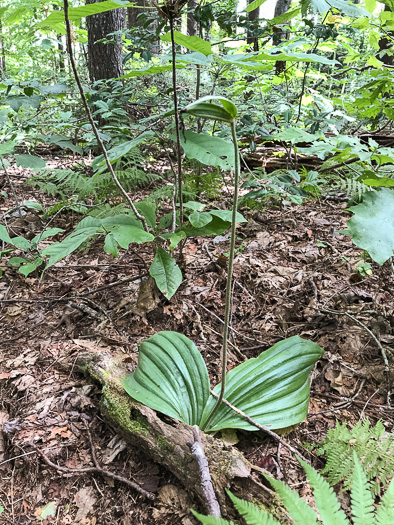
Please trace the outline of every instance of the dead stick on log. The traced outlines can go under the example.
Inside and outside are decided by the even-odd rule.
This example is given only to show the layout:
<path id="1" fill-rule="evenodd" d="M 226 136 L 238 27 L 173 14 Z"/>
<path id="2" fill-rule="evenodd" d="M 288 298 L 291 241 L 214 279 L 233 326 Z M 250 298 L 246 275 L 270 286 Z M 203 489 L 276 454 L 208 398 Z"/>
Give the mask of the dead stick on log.
<path id="1" fill-rule="evenodd" d="M 193 455 L 196 459 L 198 466 L 202 490 L 206 502 L 209 515 L 221 518 L 221 510 L 213 488 L 208 461 L 205 455 L 204 448 L 201 438 L 199 426 L 196 425 L 192 427 L 194 442 L 190 441 L 187 443 Z"/>
<path id="2" fill-rule="evenodd" d="M 132 488 L 148 499 L 155 500 L 156 498 L 154 494 L 144 489 L 136 483 L 122 476 L 117 475 L 98 466 L 78 469 L 72 469 L 67 467 L 63 467 L 52 462 L 34 443 L 30 442 L 30 446 L 38 453 L 46 464 L 51 467 L 64 474 L 72 475 L 87 474 L 99 474 L 105 477 L 113 479 L 125 484 Z M 94 451 L 92 455 L 96 464 Z"/>
<path id="3" fill-rule="evenodd" d="M 384 371 L 386 380 L 387 398 L 387 404 L 390 408 L 391 404 L 391 392 L 390 369 L 386 351 L 383 346 L 373 332 L 363 323 L 351 314 L 347 312 L 341 312 L 336 310 L 319 308 L 321 309 L 317 309 L 323 312 L 328 313 L 336 315 L 344 315 L 352 320 L 366 331 L 373 339 L 377 345 L 381 353 L 383 359 L 384 365 Z"/>
<path id="4" fill-rule="evenodd" d="M 301 459 L 310 464 L 310 462 L 296 449 L 286 442 L 277 434 L 271 430 L 257 422 L 249 416 L 234 406 L 225 399 L 221 401 L 230 408 L 236 413 L 242 417 L 251 424 L 257 428 L 263 431 L 280 443 L 286 448 L 288 449 L 296 455 L 298 455 Z M 211 394 L 216 398 L 219 396 L 211 390 Z"/>

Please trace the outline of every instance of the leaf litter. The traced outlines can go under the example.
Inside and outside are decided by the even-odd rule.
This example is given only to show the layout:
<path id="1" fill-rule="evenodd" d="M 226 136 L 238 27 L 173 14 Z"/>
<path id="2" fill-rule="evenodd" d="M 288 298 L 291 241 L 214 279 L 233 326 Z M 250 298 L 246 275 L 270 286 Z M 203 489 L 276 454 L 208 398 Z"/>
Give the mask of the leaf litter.
<path id="1" fill-rule="evenodd" d="M 144 280 L 129 281 L 144 270 L 144 264 L 153 259 L 153 251 L 145 245 L 138 246 L 138 252 L 122 250 L 118 260 L 105 254 L 99 241 L 53 266 L 40 278 L 38 272 L 25 279 L 12 268 L 7 268 L 0 284 L 0 301 L 2 321 L 0 328 L 0 472 L 1 476 L 0 501 L 5 510 L 0 517 L 0 523 L 47 523 L 91 525 L 103 523 L 123 525 L 193 523 L 187 509 L 197 504 L 169 472 L 126 444 L 100 417 L 98 388 L 88 383 L 75 364 L 78 356 L 87 351 L 108 351 L 137 365 L 139 342 L 161 330 L 178 330 L 192 339 L 203 354 L 213 383 L 218 380 L 228 245 L 228 237 L 192 239 L 185 246 L 186 271 L 183 285 L 169 302 Z M 285 436 L 294 446 L 321 441 L 337 420 L 353 425 L 367 416 L 374 422 L 381 419 L 387 431 L 393 431 L 394 410 L 386 405 L 384 366 L 379 349 L 368 333 L 344 315 L 329 314 L 326 310 L 349 313 L 370 328 L 388 350 L 391 368 L 394 339 L 393 306 L 394 279 L 389 263 L 380 267 L 372 262 L 372 275 L 361 275 L 355 268 L 364 255 L 348 238 L 337 234 L 350 216 L 343 206 L 323 199 L 281 209 L 274 202 L 261 211 L 247 211 L 248 223 L 237 226 L 238 243 L 234 271 L 230 357 L 231 368 L 287 337 L 298 335 L 312 339 L 326 350 L 312 374 L 311 399 L 308 419 Z M 284 479 L 309 498 L 302 471 L 288 452 L 260 433 L 223 432 L 223 438 L 236 445 L 254 466 Z M 120 475 L 136 480 L 147 490 L 156 492 L 158 498 L 153 504 L 117 482 L 97 477 L 79 476 L 65 477 L 41 462 L 28 444 L 33 442 L 55 463 L 78 469 L 93 465 L 84 421 L 89 421 L 96 453 L 101 463 Z M 18 234 L 35 233 L 41 223 L 33 221 L 18 224 Z M 59 217 L 56 226 L 71 229 L 78 219 L 72 215 Z M 18 192 L 28 199 L 34 198 L 34 191 L 18 183 Z"/>

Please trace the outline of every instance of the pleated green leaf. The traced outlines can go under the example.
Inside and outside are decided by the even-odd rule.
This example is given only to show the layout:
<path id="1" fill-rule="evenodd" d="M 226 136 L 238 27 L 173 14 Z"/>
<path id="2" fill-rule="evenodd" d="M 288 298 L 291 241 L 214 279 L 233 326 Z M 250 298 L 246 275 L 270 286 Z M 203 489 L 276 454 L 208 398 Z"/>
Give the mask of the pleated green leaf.
<path id="1" fill-rule="evenodd" d="M 273 429 L 284 428 L 301 422 L 307 415 L 310 391 L 309 384 L 309 375 L 315 363 L 324 352 L 316 343 L 295 336 L 278 343 L 264 352 L 257 358 L 249 359 L 229 372 L 226 377 L 225 399 L 234 406 L 261 424 Z M 212 421 L 207 431 L 215 432 L 222 429 L 229 428 L 252 430 L 258 430 L 226 405 L 222 404 Z M 203 427 L 206 420 L 211 412 L 216 400 L 211 396 L 204 411 L 200 425 Z M 220 384 L 213 389 L 217 395 L 220 390 Z"/>
<path id="2" fill-rule="evenodd" d="M 233 122 L 237 114 L 236 106 L 227 98 L 220 96 L 213 96 L 210 95 L 203 97 L 192 103 L 187 106 L 184 111 L 196 117 L 222 121 L 229 123 Z M 221 103 L 221 106 L 215 103 L 211 101 L 217 101 Z"/>
<path id="3" fill-rule="evenodd" d="M 130 396 L 153 409 L 190 425 L 199 424 L 203 410 L 210 394 L 209 378 L 203 358 L 193 342 L 183 335 L 175 332 L 166 331 L 156 334 L 141 344 L 137 369 L 131 374 L 125 377 L 122 382 L 125 389 Z"/>
<path id="4" fill-rule="evenodd" d="M 232 404 L 260 423 L 273 429 L 287 427 L 300 422 L 306 417 L 309 400 L 309 372 L 324 351 L 316 344 L 296 336 L 279 343 L 256 358 L 248 360 L 228 373 L 225 398 Z M 192 341 L 183 335 L 175 332 L 160 332 L 141 344 L 137 370 L 123 379 L 123 386 L 130 396 L 153 409 L 191 425 L 197 424 L 202 428 L 216 400 L 210 393 L 209 379 L 204 361 Z M 214 418 L 208 432 L 228 428 L 258 430 L 227 406 L 223 404 Z M 214 390 L 217 394 L 220 389 L 219 385 Z"/>

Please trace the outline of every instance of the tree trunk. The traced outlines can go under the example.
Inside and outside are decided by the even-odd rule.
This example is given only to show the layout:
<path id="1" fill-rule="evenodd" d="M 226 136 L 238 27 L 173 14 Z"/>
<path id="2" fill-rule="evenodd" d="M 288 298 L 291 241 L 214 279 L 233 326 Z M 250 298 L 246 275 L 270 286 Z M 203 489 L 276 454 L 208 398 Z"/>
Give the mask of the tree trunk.
<path id="1" fill-rule="evenodd" d="M 189 11 L 187 14 L 187 32 L 188 36 L 196 36 L 197 34 L 197 23 L 194 17 L 194 11 L 196 8 L 198 4 L 197 5 L 197 0 L 188 0 L 187 6 Z M 194 10 L 191 13 L 190 10 Z"/>
<path id="2" fill-rule="evenodd" d="M 289 31 L 282 31 L 280 26 L 275 26 L 273 29 L 274 32 L 273 37 L 273 45 L 277 46 L 284 40 L 289 40 Z M 277 0 L 274 13 L 274 17 L 276 17 L 284 14 L 290 9 L 291 0 Z M 286 64 L 284 61 L 276 61 L 275 65 L 276 75 L 278 75 L 285 70 Z"/>
<path id="3" fill-rule="evenodd" d="M 394 31 L 387 31 L 385 36 L 379 40 L 379 48 L 380 54 L 379 52 L 378 58 L 385 64 L 390 66 L 394 66 L 394 55 L 386 53 L 389 49 L 391 53 L 394 43 Z M 391 8 L 387 5 L 385 5 L 384 11 L 391 12 Z"/>
<path id="4" fill-rule="evenodd" d="M 103 387 L 100 405 L 102 415 L 106 421 L 133 446 L 137 446 L 152 459 L 172 472 L 190 493 L 194 494 L 205 507 L 206 502 L 204 498 L 199 476 L 197 463 L 191 453 L 187 442 L 193 441 L 192 428 L 185 424 L 161 415 L 132 399 L 123 389 L 121 380 L 128 372 L 126 360 L 122 361 L 111 356 L 108 351 L 80 354 L 78 364 L 85 374 Z M 263 485 L 251 468 L 250 464 L 237 449 L 225 443 L 220 439 L 202 433 L 202 437 L 215 491 L 224 516 L 230 516 L 233 511 L 226 498 L 224 489 L 229 488 L 240 497 L 244 499 L 257 501 L 286 522 L 285 515 L 275 495 L 270 489 Z"/>
<path id="5" fill-rule="evenodd" d="M 99 80 L 106 79 L 116 78 L 123 75 L 122 52 L 122 40 L 121 36 L 109 37 L 116 42 L 108 44 L 97 41 L 107 37 L 108 34 L 124 29 L 126 25 L 126 10 L 121 8 L 110 11 L 93 15 L 87 17 L 88 41 L 88 65 L 89 75 L 92 82 Z M 86 4 L 91 4 L 96 3 L 95 0 L 86 0 Z"/>
<path id="6" fill-rule="evenodd" d="M 254 36 L 254 31 L 258 28 L 258 23 L 256 22 L 259 17 L 260 7 L 248 13 L 248 19 L 251 24 L 247 31 L 247 44 L 252 46 L 253 51 L 259 51 L 258 42 L 258 37 Z M 255 0 L 248 0 L 248 5 L 250 5 Z"/>
<path id="7" fill-rule="evenodd" d="M 145 24 L 145 20 L 138 15 L 145 14 L 150 15 L 150 17 L 154 19 L 148 28 L 152 32 L 156 30 L 158 26 L 158 14 L 156 10 L 152 8 L 152 4 L 147 0 L 137 0 L 134 4 L 139 7 L 127 7 L 127 25 L 128 29 L 138 28 Z M 147 50 L 153 54 L 159 54 L 161 50 L 160 49 L 160 40 L 153 40 Z"/>

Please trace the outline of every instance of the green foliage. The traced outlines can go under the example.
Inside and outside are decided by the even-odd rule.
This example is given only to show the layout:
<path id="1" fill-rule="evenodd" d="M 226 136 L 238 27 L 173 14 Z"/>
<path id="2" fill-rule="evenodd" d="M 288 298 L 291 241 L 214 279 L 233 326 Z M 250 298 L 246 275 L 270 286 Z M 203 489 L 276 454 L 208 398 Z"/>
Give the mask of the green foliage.
<path id="1" fill-rule="evenodd" d="M 172 256 L 160 247 L 158 247 L 156 254 L 150 268 L 150 274 L 154 279 L 159 289 L 167 299 L 171 298 L 179 287 L 183 279 L 181 270 L 180 270 Z"/>
<path id="2" fill-rule="evenodd" d="M 41 170 L 39 174 L 34 175 L 27 180 L 27 184 L 37 187 L 41 192 L 45 192 L 52 196 L 60 196 L 63 200 L 74 195 L 78 201 L 93 195 L 98 201 L 111 195 L 118 195 L 119 191 L 108 171 L 102 171 L 89 176 L 78 169 L 46 169 Z M 115 173 L 126 191 L 134 190 L 138 187 L 143 187 L 152 183 L 160 179 L 159 175 L 144 172 L 141 167 L 145 161 L 141 153 L 136 149 L 132 149 L 127 153 L 127 157 L 120 162 L 119 160 L 115 167 Z"/>
<path id="3" fill-rule="evenodd" d="M 371 191 L 366 193 L 361 204 L 350 208 L 354 215 L 347 223 L 353 242 L 359 247 L 367 251 L 372 259 L 376 262 L 381 265 L 394 255 L 394 192 L 388 188 L 382 188 L 378 191 Z"/>
<path id="4" fill-rule="evenodd" d="M 328 431 L 326 438 L 320 443 L 317 449 L 317 454 L 325 457 L 326 465 L 321 474 L 326 474 L 329 484 L 334 485 L 342 481 L 346 490 L 350 488 L 354 465 L 353 460 L 353 451 L 357 454 L 367 478 L 371 483 L 371 491 L 374 496 L 380 493 L 382 488 L 386 489 L 394 471 L 394 459 L 393 455 L 394 441 L 394 434 L 388 434 L 380 420 L 373 428 L 367 419 L 365 422 L 360 421 L 356 426 L 349 430 L 345 424 L 336 423 L 336 427 Z"/>
<path id="5" fill-rule="evenodd" d="M 226 399 L 232 404 L 263 425 L 269 425 L 271 429 L 287 427 L 300 422 L 306 417 L 309 400 L 309 374 L 314 364 L 323 352 L 318 345 L 295 336 L 279 343 L 264 352 L 257 359 L 250 359 L 230 371 L 226 378 Z M 130 396 L 158 411 L 189 424 L 203 426 L 216 401 L 214 397 L 209 395 L 209 382 L 208 373 L 199 351 L 189 339 L 175 332 L 160 332 L 142 343 L 139 352 L 139 361 L 136 371 L 125 377 L 122 384 Z M 223 403 L 212 421 L 208 431 L 213 432 L 226 428 L 240 428 L 253 431 L 257 429 Z M 217 385 L 213 391 L 218 394 L 221 385 Z"/>
<path id="6" fill-rule="evenodd" d="M 22 275 L 27 276 L 33 272 L 44 263 L 44 259 L 41 255 L 39 247 L 39 243 L 64 231 L 59 228 L 49 228 L 45 230 L 40 234 L 35 236 L 31 241 L 20 236 L 11 238 L 3 225 L 0 225 L 0 240 L 7 245 L 11 245 L 12 248 L 3 249 L 0 253 L 0 257 L 12 253 L 13 251 L 22 252 L 23 257 L 19 256 L 12 257 L 6 262 L 10 266 L 17 267 L 19 271 Z"/>
<path id="7" fill-rule="evenodd" d="M 264 474 L 265 478 L 269 481 L 280 497 L 295 525 L 315 525 L 320 522 L 324 525 L 388 525 L 394 522 L 394 480 L 390 483 L 376 511 L 374 505 L 374 498 L 371 492 L 370 485 L 354 451 L 352 455 L 353 475 L 349 485 L 351 485 L 351 505 L 352 521 L 348 520 L 333 490 L 320 474 L 312 467 L 303 461 L 299 460 L 305 470 L 310 485 L 314 492 L 314 497 L 319 515 L 293 490 L 281 481 L 273 479 Z M 248 525 L 281 525 L 274 517 L 250 503 L 237 498 L 227 490 L 227 492 L 235 507 Z M 203 525 L 221 525 L 234 523 L 225 520 L 199 514 L 192 510 L 192 512 Z"/>

